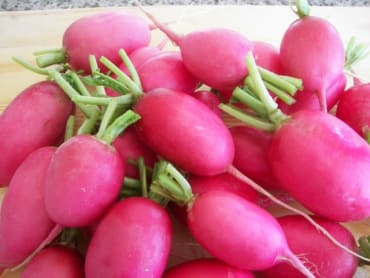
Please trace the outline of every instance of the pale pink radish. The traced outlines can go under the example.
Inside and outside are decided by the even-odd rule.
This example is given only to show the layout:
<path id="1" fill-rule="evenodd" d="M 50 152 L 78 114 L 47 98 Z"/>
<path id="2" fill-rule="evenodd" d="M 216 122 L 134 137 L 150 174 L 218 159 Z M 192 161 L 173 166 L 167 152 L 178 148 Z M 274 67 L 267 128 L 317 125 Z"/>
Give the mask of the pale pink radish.
<path id="1" fill-rule="evenodd" d="M 192 95 L 194 97 L 198 100 L 202 102 L 208 106 L 213 111 L 218 115 L 221 117 L 222 112 L 221 111 L 218 106 L 219 106 L 220 102 L 221 102 L 219 97 L 214 93 L 210 91 L 204 90 L 197 90 L 199 91 L 195 91 Z"/>
<path id="2" fill-rule="evenodd" d="M 300 216 L 294 215 L 289 215 L 278 218 L 279 223 L 283 229 L 291 249 L 296 255 L 301 257 L 307 267 L 314 273 L 316 278 L 333 277 L 350 278 L 354 277 L 358 264 L 359 259 L 335 246 L 322 234 L 313 227 L 304 219 Z M 352 233 L 341 224 L 321 218 L 314 217 L 314 219 L 339 241 L 353 251 L 357 253 L 356 241 Z M 266 278 L 302 278 L 304 276 L 291 266 L 285 263 L 281 263 L 263 272 L 262 276 Z"/>
<path id="3" fill-rule="evenodd" d="M 166 266 L 169 255 L 172 236 L 172 231 L 171 222 L 166 210 L 151 200 L 143 197 L 130 197 L 117 203 L 107 212 L 98 225 L 87 250 L 85 265 L 86 278 L 100 277 L 155 278 L 161 278 Z"/>
<path id="4" fill-rule="evenodd" d="M 263 68 L 271 71 L 278 74 L 281 74 L 282 70 L 281 69 L 281 65 L 279 49 L 277 48 L 273 45 L 267 42 L 263 41 L 252 41 L 253 47 L 253 54 L 255 58 L 256 62 L 257 65 Z"/>
<path id="5" fill-rule="evenodd" d="M 51 81 L 41 81 L 30 86 L 25 89 L 13 100 L 8 105 L 0 116 L 0 136 L 5 139 L 0 141 L 0 186 L 4 186 L 8 185 L 16 169 L 31 152 L 41 147 L 57 144 L 62 139 L 66 123 L 69 116 L 72 112 L 72 103 L 70 100 L 58 86 L 57 84 Z"/>
<path id="6" fill-rule="evenodd" d="M 84 278 L 84 261 L 82 255 L 75 250 L 59 245 L 47 247 L 42 250 L 35 256 L 30 261 L 25 267 L 20 276 L 20 278 L 46 278 L 50 277 L 61 278 Z"/>

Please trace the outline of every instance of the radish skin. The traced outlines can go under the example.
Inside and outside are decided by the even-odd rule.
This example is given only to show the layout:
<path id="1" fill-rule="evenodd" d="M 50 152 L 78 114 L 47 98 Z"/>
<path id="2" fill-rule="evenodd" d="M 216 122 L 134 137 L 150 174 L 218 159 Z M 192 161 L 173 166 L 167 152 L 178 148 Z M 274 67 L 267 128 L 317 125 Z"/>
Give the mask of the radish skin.
<path id="1" fill-rule="evenodd" d="M 98 225 L 93 236 L 87 251 L 85 265 L 86 278 L 114 277 L 141 278 L 161 278 L 165 269 L 170 250 L 170 246 L 172 238 L 172 228 L 170 219 L 166 211 L 152 200 L 141 197 L 130 197 L 117 203 L 107 212 Z"/>
<path id="2" fill-rule="evenodd" d="M 41 147 L 57 144 L 62 138 L 64 129 L 68 118 L 72 111 L 72 102 L 58 86 L 57 84 L 51 81 L 41 81 L 30 86 L 23 90 L 6 108 L 2 113 L 0 117 L 0 136 L 7 139 L 0 141 L 0 186 L 7 186 L 17 168 L 28 155 L 33 151 Z"/>
<path id="3" fill-rule="evenodd" d="M 162 278 L 189 278 L 187 277 L 196 278 L 231 278 L 229 277 L 238 278 L 253 278 L 254 276 L 251 272 L 238 269 L 227 264 L 221 261 L 214 258 L 202 258 L 185 262 L 170 268 L 165 272 Z"/>
<path id="4" fill-rule="evenodd" d="M 15 173 L 9 185 L 9 188 L 6 193 L 1 206 L 0 223 L 0 267 L 6 268 L 15 267 L 24 261 L 46 239 L 51 232 L 55 224 L 48 215 L 44 204 L 44 190 L 46 173 L 53 155 L 55 151 L 56 147 L 43 147 L 34 151 L 24 160 Z"/>

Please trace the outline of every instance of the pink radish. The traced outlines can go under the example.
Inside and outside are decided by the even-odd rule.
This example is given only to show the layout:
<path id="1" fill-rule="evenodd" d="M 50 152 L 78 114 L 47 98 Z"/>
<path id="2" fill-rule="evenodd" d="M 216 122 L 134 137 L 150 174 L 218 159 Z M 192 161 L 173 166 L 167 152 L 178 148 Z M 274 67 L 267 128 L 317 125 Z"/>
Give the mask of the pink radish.
<path id="1" fill-rule="evenodd" d="M 280 188 L 278 183 L 272 172 L 268 159 L 268 149 L 272 138 L 272 134 L 252 128 L 241 126 L 230 127 L 231 134 L 232 134 L 235 146 L 235 157 L 233 163 L 233 165 L 246 175 L 265 187 L 277 189 Z"/>
<path id="2" fill-rule="evenodd" d="M 139 66 L 137 70 L 144 92 L 150 91 L 157 88 L 167 88 L 190 94 L 197 88 L 199 82 L 185 67 L 179 52 L 173 51 L 169 52 L 163 52 L 149 59 Z"/>
<path id="3" fill-rule="evenodd" d="M 108 11 L 82 17 L 72 22 L 65 31 L 63 35 L 63 48 L 50 62 L 47 56 L 44 62 L 44 50 L 38 58 L 40 67 L 57 62 L 68 62 L 73 69 L 78 70 L 83 70 L 86 74 L 90 74 L 89 55 L 95 55 L 98 59 L 103 55 L 116 64 L 120 64 L 121 60 L 118 54 L 119 49 L 122 48 L 129 54 L 134 50 L 148 45 L 151 37 L 149 25 L 144 19 L 137 15 L 126 11 Z M 102 70 L 104 70 L 103 66 L 99 64 Z"/>
<path id="4" fill-rule="evenodd" d="M 304 257 L 304 261 L 307 268 L 311 269 L 317 278 L 331 277 L 352 278 L 356 271 L 358 264 L 358 259 L 337 247 L 332 244 L 328 239 L 309 224 L 306 220 L 299 216 L 295 215 L 291 215 L 278 218 L 278 222 L 282 227 L 287 238 L 289 246 L 296 255 Z M 338 223 L 315 217 L 315 220 L 328 231 L 338 240 L 356 253 L 357 248 L 355 239 L 351 232 Z M 303 278 L 303 275 L 286 263 L 281 263 L 263 272 L 263 277 L 268 278 Z"/>
<path id="5" fill-rule="evenodd" d="M 8 191 L 7 191 L 2 203 L 0 215 L 0 267 L 5 268 L 13 267 L 21 263 L 37 249 L 53 230 L 55 223 L 51 220 L 46 211 L 44 203 L 44 190 L 46 175 L 51 159 L 55 151 L 56 147 L 43 147 L 31 152 L 18 168 L 10 182 Z"/>
<path id="6" fill-rule="evenodd" d="M 304 110 L 321 110 L 319 99 L 318 100 L 317 96 L 310 91 L 303 90 L 298 92 L 297 93 L 294 98 L 296 103 L 289 105 L 286 104 L 281 101 L 278 101 L 280 109 L 287 114 L 291 114 L 297 111 Z M 346 77 L 344 73 L 340 73 L 337 78 L 336 77 L 326 91 L 326 95 L 327 109 L 330 111 L 337 103 L 343 94 L 344 94 L 346 82 Z"/>
<path id="7" fill-rule="evenodd" d="M 112 277 L 143 278 L 147 277 L 154 278 L 160 278 L 164 272 L 169 254 L 172 235 L 172 230 L 170 218 L 165 210 L 157 204 L 150 200 L 142 197 L 132 197 L 123 200 L 117 203 L 107 212 L 98 225 L 87 250 L 85 266 L 86 278 L 101 277 Z"/>
<path id="8" fill-rule="evenodd" d="M 113 141 L 113 145 L 118 152 L 121 156 L 124 162 L 125 166 L 125 176 L 133 178 L 139 178 L 138 167 L 131 164 L 129 160 L 136 160 L 140 157 L 143 157 L 147 166 L 152 167 L 157 159 L 155 154 L 144 144 L 140 141 L 138 136 L 134 128 L 129 128 L 119 136 Z"/>
<path id="9" fill-rule="evenodd" d="M 337 79 L 344 69 L 344 63 L 345 59 L 344 52 L 344 47 L 340 35 L 333 25 L 327 19 L 311 16 L 304 16 L 291 24 L 285 32 L 280 45 L 280 53 L 282 69 L 284 74 L 301 78 L 303 81 L 304 90 L 318 96 L 320 106 L 323 111 L 327 111 L 327 91 Z"/>
<path id="10" fill-rule="evenodd" d="M 368 140 L 369 131 L 370 125 L 370 115 L 369 111 L 370 99 L 370 84 L 364 83 L 365 84 L 356 85 L 348 89 L 339 100 L 336 112 L 336 116 L 345 122 L 353 128 L 360 135 Z"/>
<path id="11" fill-rule="evenodd" d="M 48 170 L 45 188 L 45 202 L 47 211 L 51 218 L 57 223 L 63 226 L 77 227 L 89 225 L 93 223 L 100 218 L 105 211 L 110 207 L 117 198 L 121 187 L 124 175 L 124 165 L 121 157 L 117 151 L 111 146 L 105 142 L 91 135 L 79 135 L 71 138 L 58 147 Z"/>
<path id="12" fill-rule="evenodd" d="M 135 112 L 141 116 L 141 120 L 136 123 L 136 127 L 139 135 L 143 142 L 151 148 L 154 152 L 171 161 L 181 168 L 194 174 L 199 175 L 208 176 L 223 173 L 232 162 L 234 155 L 234 146 L 230 132 L 220 118 L 205 105 L 189 95 L 166 89 L 158 89 L 147 93 L 138 100 L 134 108 Z"/>
<path id="13" fill-rule="evenodd" d="M 40 147 L 57 144 L 62 138 L 67 120 L 72 111 L 72 103 L 56 83 L 49 81 L 41 81 L 30 86 L 21 92 L 6 108 L 0 116 L 0 136 L 7 139 L 0 141 L 0 186 L 7 186 L 17 168 L 25 158 L 29 154 Z"/>
<path id="14" fill-rule="evenodd" d="M 196 91 L 191 95 L 194 97 L 198 100 L 202 102 L 208 106 L 213 111 L 219 116 L 221 117 L 222 112 L 221 111 L 218 107 L 221 101 L 217 95 L 210 91 L 204 90 L 198 90 L 200 91 Z"/>
<path id="15" fill-rule="evenodd" d="M 41 251 L 29 262 L 21 273 L 20 278 L 45 278 L 49 277 L 60 278 L 84 278 L 84 266 L 83 257 L 76 251 L 63 246 L 52 246 L 46 248 Z"/>
<path id="16" fill-rule="evenodd" d="M 267 42 L 261 41 L 252 41 L 253 47 L 253 54 L 255 58 L 256 62 L 257 65 L 261 67 L 271 71 L 278 74 L 281 74 L 282 70 L 281 69 L 281 65 L 279 49 Z"/>
<path id="17" fill-rule="evenodd" d="M 282 188 L 283 188 L 306 207 L 321 216 L 337 221 L 349 221 L 365 219 L 370 216 L 370 189 L 367 185 L 370 175 L 367 170 L 370 166 L 370 148 L 364 139 L 359 136 L 356 132 L 343 122 L 332 115 L 316 111 L 305 110 L 292 114 L 291 118 L 282 125 L 275 133 L 272 139 L 269 150 L 269 158 L 273 172 Z M 306 163 L 310 161 L 314 163 Z"/>
<path id="18" fill-rule="evenodd" d="M 183 61 L 185 66 L 189 72 L 203 83 L 215 89 L 234 88 L 243 80 L 247 73 L 247 69 L 245 65 L 245 58 L 247 54 L 253 47 L 251 42 L 242 34 L 230 29 L 222 28 L 217 28 L 192 32 L 186 35 L 178 35 L 163 24 L 159 23 L 150 13 L 143 11 L 158 27 L 162 31 L 168 36 L 170 40 L 179 46 Z"/>
<path id="19" fill-rule="evenodd" d="M 219 260 L 212 258 L 202 258 L 185 262 L 170 268 L 165 272 L 162 278 L 186 278 L 190 277 L 195 278 L 231 278 L 229 277 L 238 278 L 253 278 L 254 276 L 251 272 L 238 269 L 227 264 Z"/>

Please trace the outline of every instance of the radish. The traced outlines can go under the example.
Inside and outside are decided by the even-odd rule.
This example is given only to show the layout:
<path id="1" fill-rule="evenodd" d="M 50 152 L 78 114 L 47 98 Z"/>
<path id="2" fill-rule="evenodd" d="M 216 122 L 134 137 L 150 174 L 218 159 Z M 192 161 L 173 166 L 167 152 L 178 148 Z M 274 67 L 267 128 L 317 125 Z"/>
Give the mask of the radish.
<path id="1" fill-rule="evenodd" d="M 172 267 L 167 270 L 161 278 L 186 278 L 190 277 L 195 278 L 227 278 L 231 277 L 238 278 L 253 278 L 254 276 L 251 272 L 238 269 L 227 264 L 219 260 L 212 258 L 203 258 L 199 259 L 188 261 Z"/>
<path id="2" fill-rule="evenodd" d="M 171 222 L 166 210 L 151 200 L 141 197 L 130 197 L 117 203 L 107 212 L 98 225 L 87 250 L 85 265 L 86 278 L 99 277 L 127 277 L 131 278 L 135 277 L 142 278 L 148 277 L 155 278 L 160 278 L 164 272 L 169 254 L 172 237 L 172 231 Z"/>
<path id="3" fill-rule="evenodd" d="M 262 41 L 252 41 L 253 47 L 253 54 L 255 58 L 256 62 L 257 65 L 273 72 L 279 74 L 282 72 L 281 67 L 280 54 L 278 49 L 270 43 Z"/>
<path id="4" fill-rule="evenodd" d="M 190 94 L 197 88 L 199 82 L 185 67 L 179 52 L 175 51 L 167 51 L 159 54 L 149 59 L 139 66 L 137 70 L 144 92 L 147 92 L 157 88 L 167 88 Z"/>
<path id="5" fill-rule="evenodd" d="M 356 85 L 348 89 L 343 95 L 340 99 L 338 103 L 336 112 L 336 116 L 345 122 L 349 125 L 359 134 L 367 140 L 369 140 L 370 116 L 369 109 L 368 109 L 370 102 L 370 84 L 364 83 L 365 84 Z"/>
<path id="6" fill-rule="evenodd" d="M 213 111 L 219 116 L 221 117 L 222 112 L 221 111 L 218 107 L 221 101 L 217 95 L 210 91 L 204 90 L 198 90 L 200 91 L 196 91 L 191 95 L 194 97 L 198 100 L 207 105 Z"/>
<path id="7" fill-rule="evenodd" d="M 232 134 L 235 146 L 235 157 L 233 163 L 234 166 L 240 170 L 240 171 L 254 180 L 258 183 L 268 188 L 279 189 L 279 185 L 273 173 L 268 160 L 268 150 L 273 134 L 245 126 L 236 126 L 230 128 L 231 134 Z"/>
<path id="8" fill-rule="evenodd" d="M 134 107 L 134 111 L 140 115 L 141 119 L 135 125 L 141 140 L 156 153 L 166 159 L 171 161 L 179 167 L 196 175 L 209 176 L 219 174 L 225 172 L 226 168 L 231 164 L 234 157 L 234 146 L 230 132 L 220 118 L 208 107 L 191 96 L 168 89 L 156 89 L 145 94 L 137 101 Z"/>
<path id="9" fill-rule="evenodd" d="M 230 29 L 224 28 L 218 28 L 196 31 L 190 33 L 186 35 L 178 35 L 163 24 L 159 22 L 150 14 L 141 8 L 148 17 L 161 31 L 165 33 L 172 42 L 179 46 L 184 65 L 190 73 L 203 83 L 213 88 L 217 89 L 234 88 L 241 82 L 247 73 L 247 69 L 245 65 L 245 58 L 247 54 L 253 47 L 251 42 L 242 34 Z"/>
<path id="10" fill-rule="evenodd" d="M 124 176 L 124 165 L 121 157 L 117 151 L 111 146 L 105 142 L 91 135 L 83 134 L 71 138 L 59 146 L 52 160 L 46 177 L 45 194 L 45 203 L 47 211 L 51 219 L 62 226 L 77 227 L 85 226 L 93 223 L 100 218 L 105 211 L 117 200 Z"/>
<path id="11" fill-rule="evenodd" d="M 45 278 L 49 277 L 62 278 L 84 278 L 84 266 L 83 257 L 76 251 L 72 249 L 62 246 L 57 245 L 48 247 L 39 252 L 25 267 L 20 276 L 20 278 Z"/>
<path id="12" fill-rule="evenodd" d="M 51 220 L 46 211 L 44 203 L 44 190 L 46 175 L 51 159 L 55 151 L 56 147 L 42 147 L 30 153 L 17 169 L 10 183 L 2 203 L 0 214 L 0 267 L 3 268 L 15 267 L 24 261 L 28 257 L 39 247 L 52 231 L 56 224 Z"/>
<path id="13" fill-rule="evenodd" d="M 285 104 L 281 101 L 278 101 L 279 107 L 284 113 L 291 114 L 297 111 L 304 110 L 304 109 L 309 110 L 321 110 L 319 99 L 310 91 L 303 90 L 298 92 L 295 96 L 295 103 L 290 105 Z M 329 111 L 334 108 L 337 103 L 345 91 L 346 82 L 346 76 L 344 73 L 340 73 L 337 78 L 336 77 L 326 91 L 326 96 L 327 108 Z"/>
<path id="14" fill-rule="evenodd" d="M 337 221 L 351 221 L 364 219 L 370 216 L 370 191 L 366 183 L 370 177 L 366 170 L 370 165 L 370 148 L 363 139 L 346 124 L 332 115 L 318 111 L 303 110 L 288 116 L 281 112 L 265 88 L 255 66 L 252 54 L 248 55 L 247 62 L 254 81 L 258 88 L 255 92 L 264 104 L 272 126 L 268 125 L 265 120 L 253 119 L 258 125 L 274 132 L 269 146 L 268 157 L 273 172 L 280 186 L 308 209 L 321 216 Z M 240 116 L 236 113 L 230 112 L 235 116 Z M 315 163 L 306 163 L 310 161 Z"/>
<path id="15" fill-rule="evenodd" d="M 191 234 L 202 247 L 211 255 L 235 267 L 245 270 L 260 270 L 268 268 L 281 261 L 289 262 L 308 277 L 314 277 L 303 265 L 301 261 L 289 250 L 283 231 L 273 216 L 255 204 L 229 191 L 212 190 L 200 194 L 194 195 L 188 182 L 182 177 L 180 172 L 168 162 L 162 161 L 161 171 L 151 186 L 151 191 L 187 207 L 187 226 Z M 265 237 L 261 231 L 269 231 L 269 236 Z M 261 251 L 265 246 L 269 246 L 269 252 Z M 170 186 L 169 180 L 173 181 Z"/>
<path id="16" fill-rule="evenodd" d="M 144 19 L 135 14 L 120 10 L 122 11 L 108 11 L 82 17 L 70 24 L 63 34 L 63 48 L 58 51 L 41 51 L 36 53 L 39 66 L 43 67 L 51 64 L 67 62 L 75 70 L 83 70 L 85 74 L 90 74 L 89 55 L 93 55 L 99 58 L 103 55 L 116 64 L 120 64 L 120 58 L 118 54 L 118 49 L 123 48 L 128 54 L 137 49 L 148 45 L 151 37 L 149 25 Z M 101 63 L 99 66 L 103 71 L 104 69 Z"/>
<path id="17" fill-rule="evenodd" d="M 332 244 L 328 239 L 309 224 L 306 220 L 299 216 L 295 215 L 290 215 L 278 218 L 278 222 L 282 227 L 287 238 L 289 246 L 295 254 L 304 256 L 305 264 L 307 268 L 311 269 L 317 278 L 331 277 L 352 278 L 356 271 L 358 264 L 358 259 L 337 247 Z M 356 241 L 353 235 L 343 226 L 335 222 L 315 217 L 316 221 L 327 230 L 338 240 L 355 252 L 357 251 Z M 263 277 L 270 278 L 283 278 L 287 277 L 292 278 L 299 278 L 304 277 L 288 264 L 281 263 L 263 272 Z"/>
<path id="18" fill-rule="evenodd" d="M 132 165 L 132 160 L 137 160 L 141 157 L 143 157 L 147 166 L 153 167 L 157 159 L 155 154 L 144 144 L 140 141 L 138 135 L 133 127 L 129 127 L 125 132 L 120 135 L 114 140 L 112 144 L 118 152 L 123 160 L 125 165 L 125 176 L 132 178 L 139 178 L 139 173 L 137 165 Z"/>
<path id="19" fill-rule="evenodd" d="M 305 91 L 317 96 L 320 104 L 321 110 L 327 112 L 327 92 L 338 77 L 344 71 L 345 53 L 344 46 L 339 33 L 333 25 L 327 20 L 323 18 L 308 15 L 308 12 L 301 14 L 299 19 L 293 22 L 286 30 L 281 41 L 280 48 L 280 56 L 283 73 L 288 75 L 297 77 L 302 79 Z M 300 7 L 298 7 L 298 12 L 301 12 Z M 304 1 L 302 2 L 308 4 Z"/>
<path id="20" fill-rule="evenodd" d="M 72 112 L 72 103 L 70 100 L 58 86 L 57 84 L 51 81 L 41 81 L 30 86 L 22 91 L 6 108 L 0 116 L 0 136 L 7 139 L 0 141 L 0 186 L 7 186 L 17 168 L 27 156 L 33 151 L 41 147 L 51 145 L 57 144 L 62 138 L 65 125 L 69 116 Z"/>

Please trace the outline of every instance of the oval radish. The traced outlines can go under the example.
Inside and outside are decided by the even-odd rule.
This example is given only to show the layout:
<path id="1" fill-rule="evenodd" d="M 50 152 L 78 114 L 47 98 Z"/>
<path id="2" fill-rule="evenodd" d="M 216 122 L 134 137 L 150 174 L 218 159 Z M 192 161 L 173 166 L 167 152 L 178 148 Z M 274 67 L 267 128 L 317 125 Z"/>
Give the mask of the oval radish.
<path id="1" fill-rule="evenodd" d="M 30 86 L 22 91 L 6 108 L 0 116 L 0 136 L 7 139 L 0 141 L 0 186 L 7 186 L 16 169 L 31 152 L 41 147 L 56 144 L 61 140 L 67 120 L 72 111 L 72 102 L 58 86 L 57 84 L 51 81 L 41 81 Z"/>
<path id="2" fill-rule="evenodd" d="M 9 187 L 2 202 L 0 214 L 0 267 L 8 268 L 13 267 L 21 263 L 39 247 L 52 231 L 55 224 L 50 218 L 46 210 L 44 202 L 44 189 L 47 170 L 56 148 L 54 147 L 42 147 L 32 152 L 22 163 L 18 168 L 10 182 Z"/>
<path id="3" fill-rule="evenodd" d="M 86 278 L 116 277 L 141 278 L 160 278 L 164 272 L 169 254 L 172 235 L 172 230 L 170 218 L 165 210 L 157 204 L 150 200 L 142 197 L 132 197 L 123 200 L 117 203 L 107 212 L 98 225 L 87 250 L 85 266 Z"/>
<path id="4" fill-rule="evenodd" d="M 50 277 L 59 278 L 84 278 L 84 264 L 83 257 L 76 251 L 63 246 L 52 246 L 46 248 L 41 251 L 29 262 L 21 273 L 20 278 L 46 278 Z"/>
<path id="5" fill-rule="evenodd" d="M 47 212 L 54 221 L 62 226 L 75 227 L 85 226 L 93 223 L 100 218 L 103 214 L 113 203 L 117 198 L 121 187 L 124 175 L 124 164 L 118 152 L 111 146 L 91 135 L 79 135 L 71 138 L 59 146 L 51 162 L 47 175 L 45 189 L 45 201 Z"/>
<path id="6" fill-rule="evenodd" d="M 352 278 L 356 271 L 358 263 L 358 259 L 350 254 L 333 245 L 328 239 L 313 227 L 304 219 L 300 216 L 296 215 L 291 215 L 278 218 L 279 223 L 282 227 L 286 236 L 288 243 L 292 250 L 297 255 L 305 256 L 304 262 L 307 267 L 312 270 L 317 278 L 331 277 Z M 351 232 L 338 223 L 320 218 L 314 217 L 316 221 L 334 236 L 338 240 L 343 244 L 357 253 L 357 248 L 355 239 Z M 288 264 L 281 263 L 263 272 L 263 277 L 268 278 L 303 278 L 304 276 Z"/>

